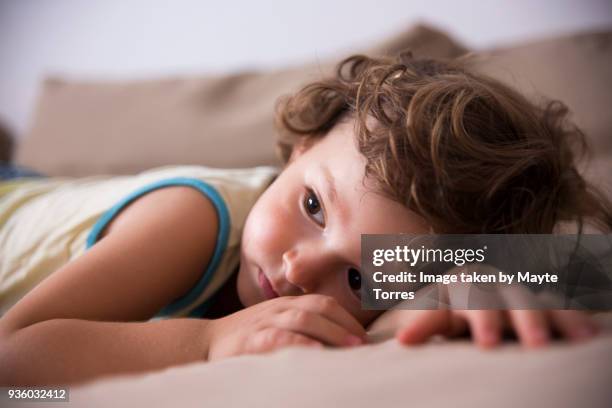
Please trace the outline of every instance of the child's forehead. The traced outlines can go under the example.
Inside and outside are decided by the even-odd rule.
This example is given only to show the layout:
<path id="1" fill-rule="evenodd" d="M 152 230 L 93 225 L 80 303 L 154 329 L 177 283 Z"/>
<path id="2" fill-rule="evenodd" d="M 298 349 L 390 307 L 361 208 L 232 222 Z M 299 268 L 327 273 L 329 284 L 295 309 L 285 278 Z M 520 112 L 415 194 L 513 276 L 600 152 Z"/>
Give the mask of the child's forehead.
<path id="1" fill-rule="evenodd" d="M 307 152 L 311 153 L 308 158 L 310 163 L 314 164 L 321 163 L 330 167 L 340 165 L 349 165 L 354 168 L 356 164 L 360 169 L 365 170 L 366 160 L 359 150 L 354 128 L 352 123 L 346 122 L 334 126 L 330 131 L 315 142 L 308 148 Z"/>

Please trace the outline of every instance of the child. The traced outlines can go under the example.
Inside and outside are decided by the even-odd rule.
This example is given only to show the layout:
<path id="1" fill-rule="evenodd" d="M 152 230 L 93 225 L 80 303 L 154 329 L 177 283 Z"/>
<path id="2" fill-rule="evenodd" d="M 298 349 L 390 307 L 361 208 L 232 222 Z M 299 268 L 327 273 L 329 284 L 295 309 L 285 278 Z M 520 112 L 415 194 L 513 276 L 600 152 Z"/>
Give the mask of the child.
<path id="1" fill-rule="evenodd" d="M 17 179 L 1 185 L 0 236 L 3 310 L 9 309 L 0 321 L 0 369 L 3 385 L 72 383 L 102 375 L 149 370 L 200 360 L 213 360 L 241 354 L 265 352 L 288 346 L 350 346 L 365 343 L 365 327 L 393 329 L 402 343 L 420 342 L 435 334 L 459 335 L 470 329 L 477 344 L 489 347 L 498 343 L 505 323 L 512 327 L 522 343 L 530 347 L 545 344 L 553 328 L 569 340 L 590 337 L 597 327 L 583 314 L 573 311 L 431 311 L 383 313 L 361 309 L 358 293 L 360 286 L 360 235 L 368 233 L 552 233 L 559 221 L 590 221 L 608 231 L 612 226 L 612 210 L 602 194 L 588 187 L 574 166 L 569 140 L 582 135 L 564 123 L 565 108 L 557 103 L 540 110 L 497 81 L 474 73 L 460 62 L 444 62 L 413 58 L 406 53 L 393 60 L 354 56 L 342 62 L 333 78 L 311 84 L 279 104 L 280 152 L 287 164 L 279 174 L 272 168 L 217 170 L 194 166 L 157 168 L 134 177 L 71 179 Z"/>

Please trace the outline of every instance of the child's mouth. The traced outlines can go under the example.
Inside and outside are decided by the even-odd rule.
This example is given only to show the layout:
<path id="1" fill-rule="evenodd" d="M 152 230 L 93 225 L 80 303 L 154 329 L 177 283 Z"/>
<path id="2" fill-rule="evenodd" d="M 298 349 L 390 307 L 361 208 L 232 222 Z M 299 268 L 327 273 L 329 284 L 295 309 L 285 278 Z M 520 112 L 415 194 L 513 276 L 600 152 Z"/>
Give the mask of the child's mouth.
<path id="1" fill-rule="evenodd" d="M 259 285 L 262 289 L 264 296 L 268 299 L 272 299 L 278 297 L 279 297 L 278 293 L 274 290 L 270 282 L 261 269 L 259 269 L 258 280 Z"/>

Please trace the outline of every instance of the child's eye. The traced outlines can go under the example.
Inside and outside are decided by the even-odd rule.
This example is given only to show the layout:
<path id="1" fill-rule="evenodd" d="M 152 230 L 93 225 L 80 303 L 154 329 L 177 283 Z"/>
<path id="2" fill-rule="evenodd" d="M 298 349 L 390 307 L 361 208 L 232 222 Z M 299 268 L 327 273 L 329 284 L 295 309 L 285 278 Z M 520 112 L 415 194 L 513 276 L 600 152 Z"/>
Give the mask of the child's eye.
<path id="1" fill-rule="evenodd" d="M 318 198 L 312 190 L 308 190 L 303 203 L 305 209 L 310 216 L 320 225 L 324 225 L 325 220 L 324 219 L 322 208 Z"/>
<path id="2" fill-rule="evenodd" d="M 351 290 L 355 291 L 358 296 L 359 296 L 359 292 L 361 288 L 362 281 L 361 280 L 361 275 L 359 271 L 357 269 L 353 268 L 349 268 L 347 275 L 348 283 L 351 289 Z"/>

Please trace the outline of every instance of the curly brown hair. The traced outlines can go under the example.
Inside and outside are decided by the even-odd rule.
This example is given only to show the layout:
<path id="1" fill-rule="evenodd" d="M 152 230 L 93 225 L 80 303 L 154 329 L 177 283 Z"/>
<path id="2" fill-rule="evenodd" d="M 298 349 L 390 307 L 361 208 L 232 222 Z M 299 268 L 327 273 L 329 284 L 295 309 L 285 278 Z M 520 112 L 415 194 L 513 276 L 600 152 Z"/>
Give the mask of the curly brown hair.
<path id="1" fill-rule="evenodd" d="M 278 147 L 282 158 L 286 163 L 297 142 L 311 143 L 322 137 L 340 121 L 354 120 L 357 147 L 366 159 L 366 175 L 374 180 L 380 192 L 419 214 L 439 233 L 551 233 L 559 221 L 576 221 L 580 232 L 586 220 L 607 231 L 612 230 L 612 206 L 604 194 L 587 183 L 576 169 L 576 154 L 586 152 L 585 138 L 581 131 L 567 120 L 568 107 L 558 101 L 551 101 L 539 108 L 513 89 L 472 69 L 466 57 L 449 61 L 415 58 L 408 52 L 393 58 L 371 58 L 361 55 L 351 56 L 338 64 L 335 76 L 309 84 L 293 95 L 281 98 L 277 107 L 276 123 L 280 136 Z"/>

